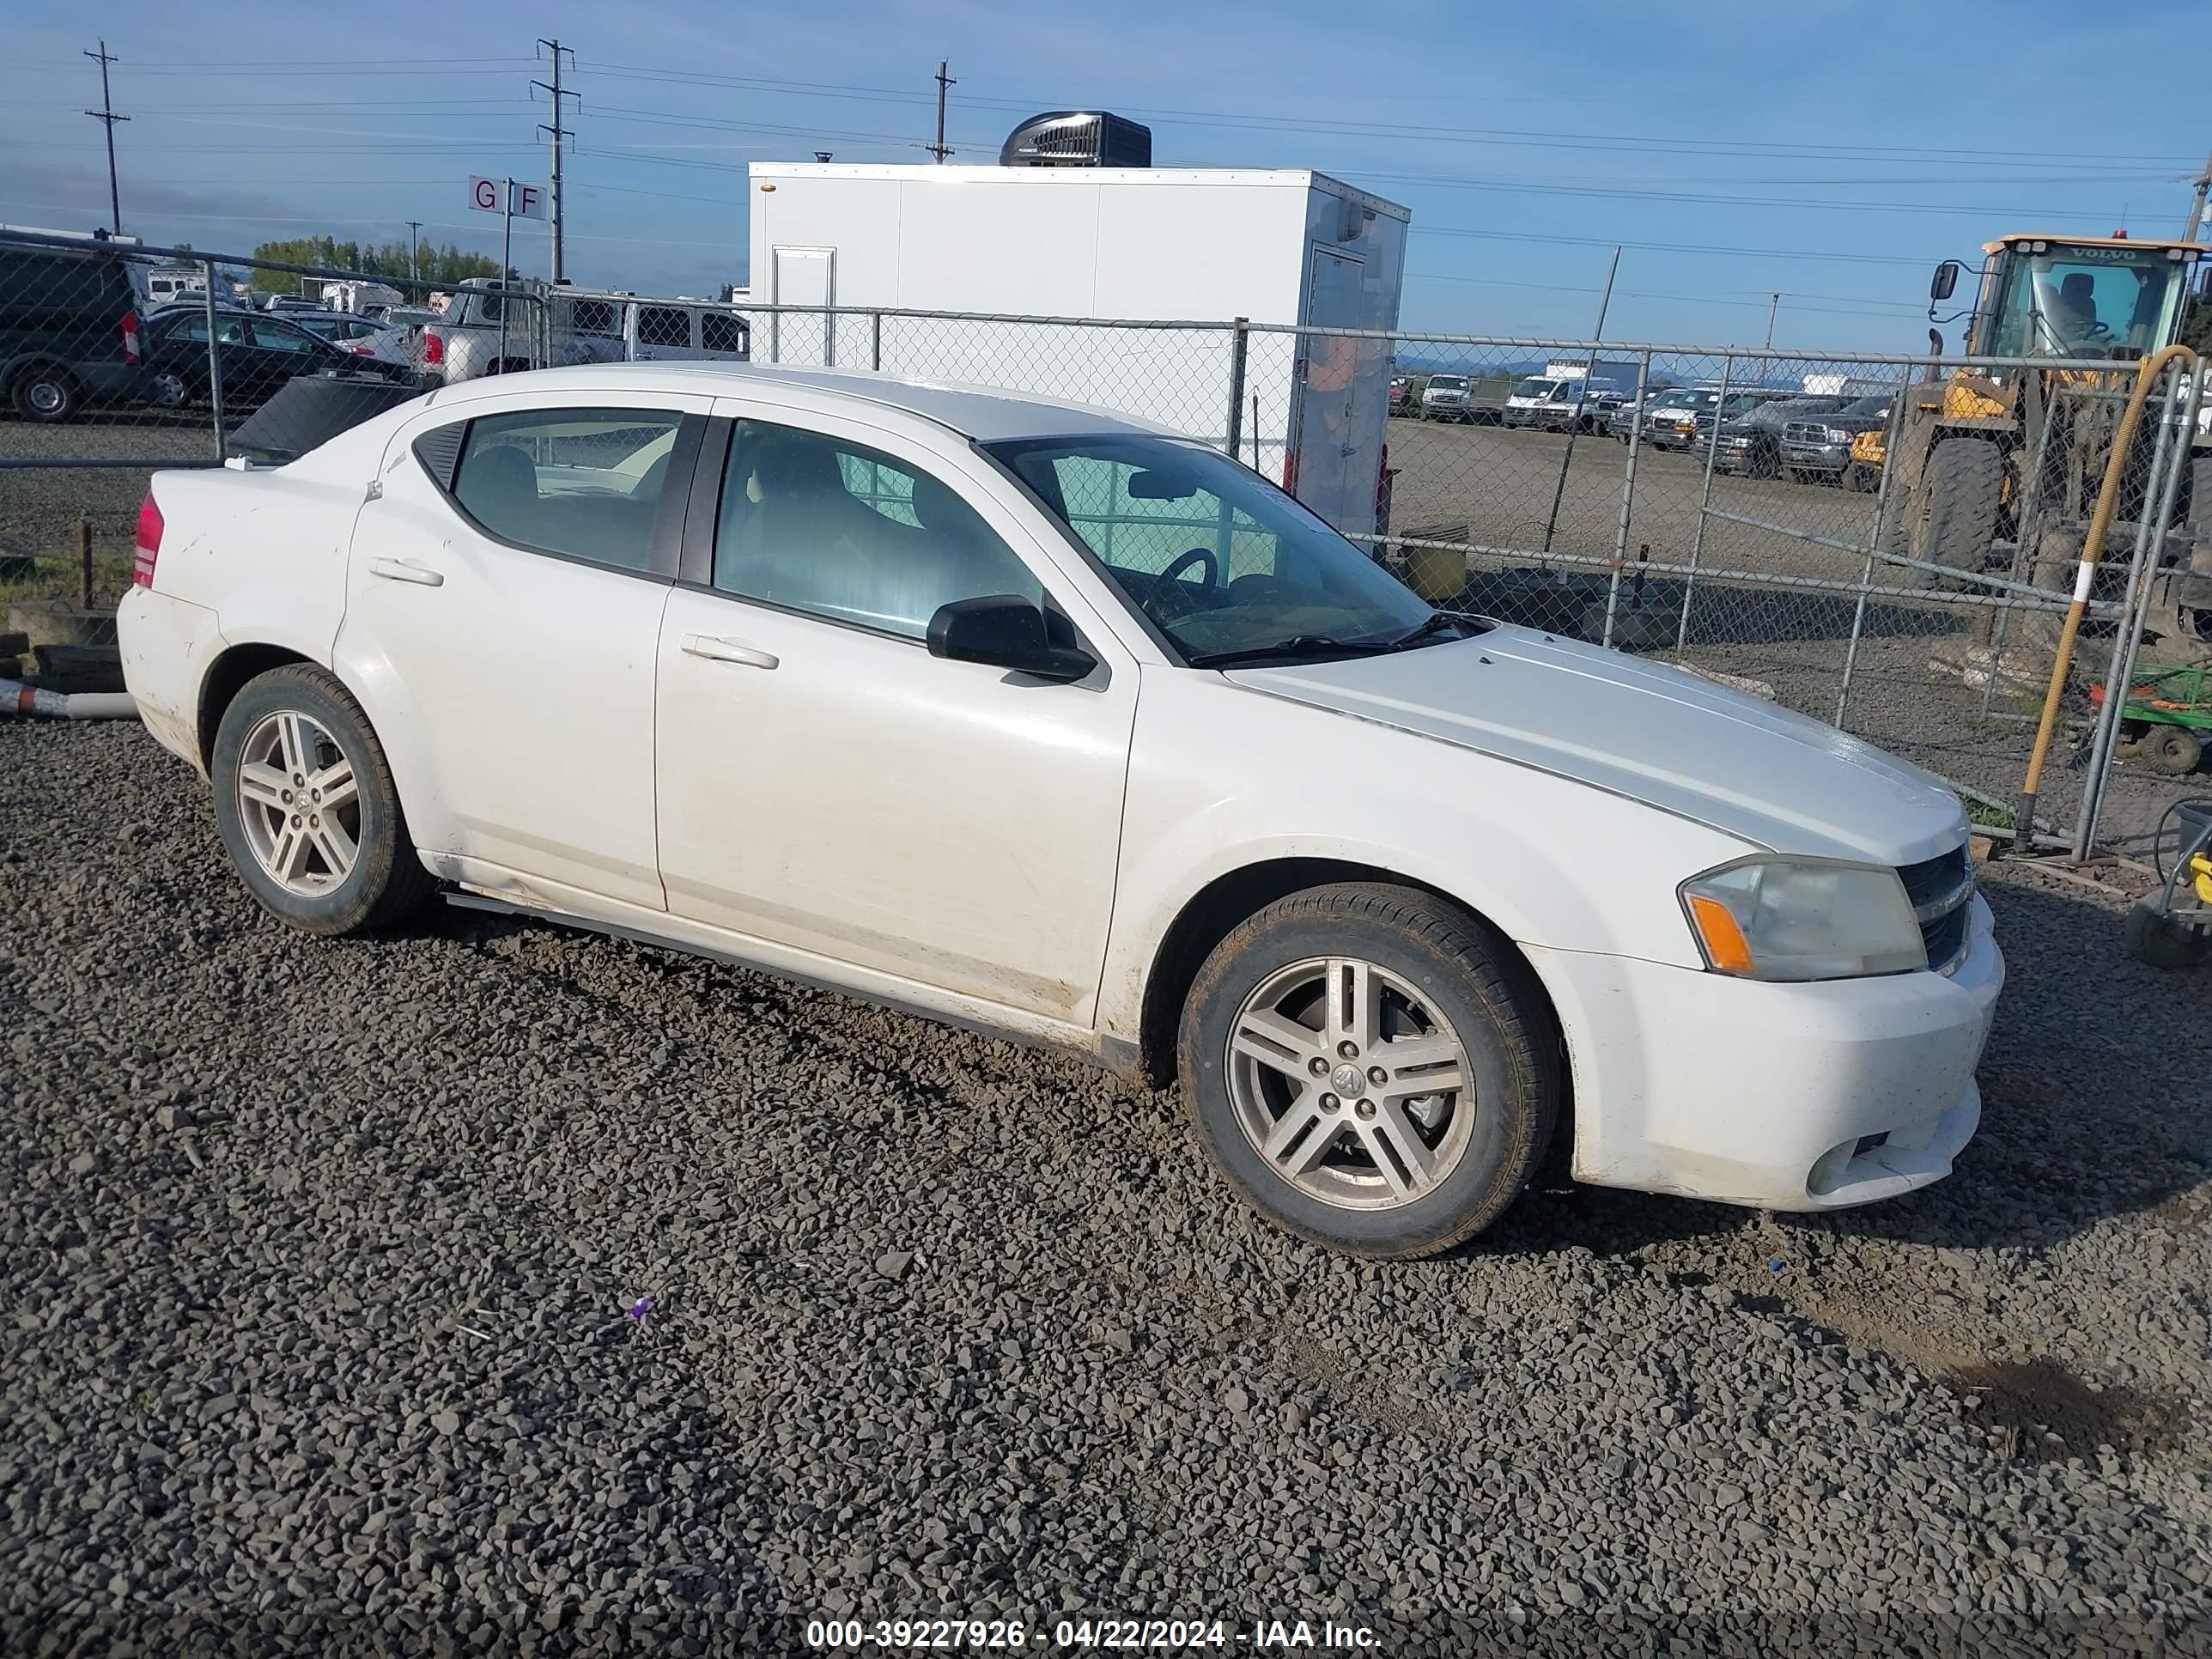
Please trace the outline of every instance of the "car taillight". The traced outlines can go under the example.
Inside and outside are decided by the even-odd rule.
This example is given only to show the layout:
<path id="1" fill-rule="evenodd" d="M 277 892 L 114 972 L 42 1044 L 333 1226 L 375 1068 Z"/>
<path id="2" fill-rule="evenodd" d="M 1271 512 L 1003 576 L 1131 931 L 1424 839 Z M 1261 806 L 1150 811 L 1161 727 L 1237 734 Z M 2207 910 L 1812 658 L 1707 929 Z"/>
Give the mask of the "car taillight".
<path id="1" fill-rule="evenodd" d="M 127 311 L 120 319 L 119 329 L 125 364 L 135 367 L 141 362 L 139 319 L 135 311 Z"/>
<path id="2" fill-rule="evenodd" d="M 441 335 L 425 329 L 422 336 L 423 362 L 432 365 L 441 365 L 445 361 L 446 343 Z"/>
<path id="3" fill-rule="evenodd" d="M 1283 469 L 1282 487 L 1286 494 L 1296 496 L 1297 473 L 1297 456 L 1294 448 L 1286 453 Z"/>
<path id="4" fill-rule="evenodd" d="M 150 490 L 139 508 L 135 541 L 132 577 L 135 586 L 152 587 L 164 529 L 164 519 Z"/>
<path id="5" fill-rule="evenodd" d="M 374 355 L 372 348 L 355 342 L 348 345 L 347 349 L 354 355 L 371 356 Z"/>

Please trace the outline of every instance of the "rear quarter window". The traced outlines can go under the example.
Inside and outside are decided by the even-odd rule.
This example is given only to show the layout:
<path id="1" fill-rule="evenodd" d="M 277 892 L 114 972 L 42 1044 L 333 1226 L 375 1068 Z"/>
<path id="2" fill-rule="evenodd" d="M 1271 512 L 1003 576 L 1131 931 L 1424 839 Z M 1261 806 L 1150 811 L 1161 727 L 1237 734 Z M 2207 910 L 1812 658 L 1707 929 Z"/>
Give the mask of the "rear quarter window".
<path id="1" fill-rule="evenodd" d="M 638 310 L 637 337 L 639 344 L 657 347 L 688 347 L 690 343 L 690 313 L 675 307 L 642 306 Z"/>

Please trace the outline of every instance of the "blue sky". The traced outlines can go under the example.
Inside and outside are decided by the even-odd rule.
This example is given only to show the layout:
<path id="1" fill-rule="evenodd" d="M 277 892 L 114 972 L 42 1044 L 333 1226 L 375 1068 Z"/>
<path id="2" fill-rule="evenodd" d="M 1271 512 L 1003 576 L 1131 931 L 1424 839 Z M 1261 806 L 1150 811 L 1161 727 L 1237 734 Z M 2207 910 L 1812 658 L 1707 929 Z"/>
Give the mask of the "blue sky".
<path id="1" fill-rule="evenodd" d="M 131 234 L 232 252 L 287 234 L 392 238 L 420 218 L 425 237 L 496 252 L 498 220 L 466 210 L 469 173 L 546 177 L 533 37 L 556 34 L 575 50 L 576 141 L 568 160 L 568 275 L 579 283 L 706 295 L 744 273 L 744 165 L 752 159 L 920 161 L 933 124 L 936 61 L 952 64 L 948 137 L 963 160 L 985 161 L 1024 112 L 1099 104 L 1148 122 L 1160 164 L 1315 166 L 1413 208 L 1403 320 L 1410 326 L 1475 332 L 1586 335 L 1613 243 L 1626 244 L 1607 337 L 1709 344 L 1759 341 L 1778 290 L 1777 345 L 1919 350 L 1928 270 L 2006 229 L 2176 234 L 2212 132 L 2201 98 L 2140 94 L 2160 64 L 2191 62 L 2203 40 L 2201 9 L 2144 3 L 2118 18 L 2071 0 L 1921 6 L 1815 0 L 1504 5 L 1420 1 L 1242 5 L 1119 0 L 1109 5 L 758 0 L 744 6 L 630 3 L 302 5 L 16 0 L 0 16 L 0 222 L 87 229 L 107 217 L 96 65 L 79 55 L 104 33 L 112 53 L 124 226 Z M 517 264 L 542 272 L 546 252 L 537 228 L 517 224 Z"/>

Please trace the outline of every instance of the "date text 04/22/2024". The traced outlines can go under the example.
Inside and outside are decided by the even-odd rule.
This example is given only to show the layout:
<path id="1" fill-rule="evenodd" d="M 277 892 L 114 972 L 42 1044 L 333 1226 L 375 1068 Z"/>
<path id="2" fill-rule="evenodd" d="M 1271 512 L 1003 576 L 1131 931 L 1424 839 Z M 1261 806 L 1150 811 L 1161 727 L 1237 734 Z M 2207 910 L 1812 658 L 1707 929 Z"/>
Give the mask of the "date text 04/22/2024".
<path id="1" fill-rule="evenodd" d="M 804 1632 L 807 1647 L 823 1650 L 1018 1650 L 1030 1646 L 1109 1651 L 1214 1650 L 1376 1651 L 1381 1645 L 1376 1632 L 1368 1626 L 1324 1620 L 1267 1619 L 1239 1625 L 1223 1620 L 1172 1620 L 1104 1617 L 1057 1620 L 1049 1626 L 1020 1620 L 942 1619 L 897 1620 L 809 1620 Z"/>

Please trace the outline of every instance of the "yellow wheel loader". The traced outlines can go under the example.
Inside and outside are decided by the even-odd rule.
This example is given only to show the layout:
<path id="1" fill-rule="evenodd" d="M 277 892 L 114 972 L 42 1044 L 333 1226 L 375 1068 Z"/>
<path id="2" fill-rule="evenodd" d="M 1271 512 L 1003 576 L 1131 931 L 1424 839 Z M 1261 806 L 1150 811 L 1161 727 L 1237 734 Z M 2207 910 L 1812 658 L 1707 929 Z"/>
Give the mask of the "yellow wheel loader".
<path id="1" fill-rule="evenodd" d="M 1972 309 L 1939 319 L 1936 308 L 1954 294 L 1965 269 L 1957 260 L 1937 266 L 1930 288 L 1930 323 L 1966 319 L 1966 355 L 2091 363 L 2068 368 L 1962 366 L 1908 386 L 1879 466 L 1890 472 L 1886 551 L 1965 573 L 2008 564 L 2014 577 L 2062 589 L 2069 586 L 2139 359 L 2175 342 L 2206 246 L 2192 242 L 2017 234 L 1988 243 Z M 2212 657 L 2212 450 L 2199 437 L 2183 458 L 2175 515 L 2148 620 L 2162 659 Z M 2145 512 L 2157 422 L 2147 418 L 2137 429 L 2107 550 L 2124 550 Z M 2112 558 L 2112 580 L 2124 580 L 2124 557 Z M 1922 583 L 1942 580 L 1937 570 L 1914 571 Z M 1942 337 L 1931 328 L 1930 343 L 1940 356 Z"/>

